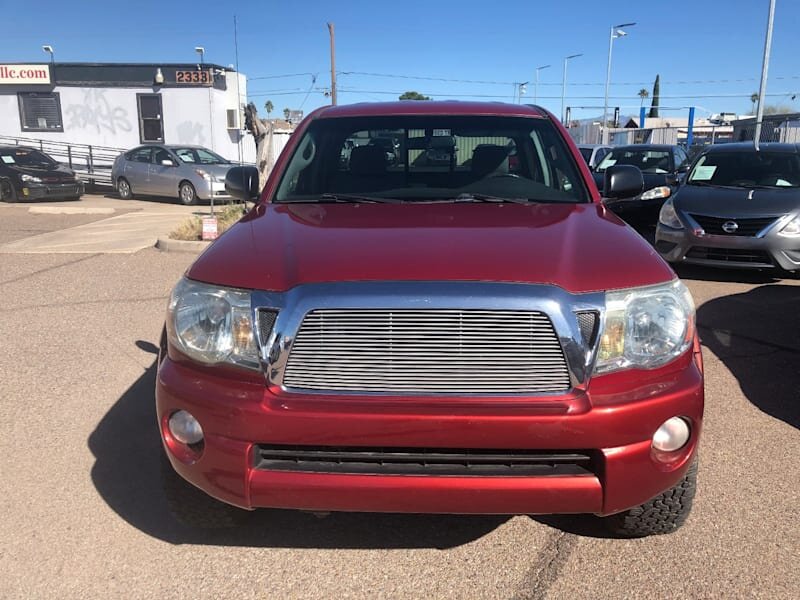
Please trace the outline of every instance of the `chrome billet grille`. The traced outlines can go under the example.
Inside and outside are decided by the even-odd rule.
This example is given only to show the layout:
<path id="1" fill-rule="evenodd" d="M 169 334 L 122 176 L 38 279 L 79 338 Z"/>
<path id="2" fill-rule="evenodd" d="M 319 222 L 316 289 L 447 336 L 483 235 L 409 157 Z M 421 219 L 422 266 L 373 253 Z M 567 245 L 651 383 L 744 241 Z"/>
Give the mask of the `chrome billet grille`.
<path id="1" fill-rule="evenodd" d="M 429 393 L 508 394 L 564 392 L 570 388 L 569 371 L 559 340 L 549 318 L 541 312 L 504 310 L 446 310 L 322 309 L 307 313 L 294 340 L 285 369 L 283 383 L 285 387 L 323 391 Z"/>
<path id="2" fill-rule="evenodd" d="M 277 312 L 275 311 L 263 309 L 259 309 L 257 313 L 258 315 L 258 322 L 259 334 L 262 344 L 267 342 L 273 329 L 277 316 Z"/>

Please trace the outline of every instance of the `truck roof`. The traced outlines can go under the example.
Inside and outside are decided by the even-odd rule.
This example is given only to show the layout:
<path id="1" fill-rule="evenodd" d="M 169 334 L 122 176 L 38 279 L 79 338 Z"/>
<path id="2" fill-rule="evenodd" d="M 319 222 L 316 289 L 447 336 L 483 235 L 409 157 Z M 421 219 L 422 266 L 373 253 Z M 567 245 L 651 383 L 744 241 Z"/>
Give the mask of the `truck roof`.
<path id="1" fill-rule="evenodd" d="M 316 118 L 410 115 L 460 115 L 505 116 L 543 118 L 549 118 L 549 113 L 540 107 L 532 105 L 511 104 L 499 102 L 468 102 L 451 100 L 439 101 L 418 101 L 411 100 L 405 101 L 366 103 L 360 103 L 322 107 L 313 113 Z"/>

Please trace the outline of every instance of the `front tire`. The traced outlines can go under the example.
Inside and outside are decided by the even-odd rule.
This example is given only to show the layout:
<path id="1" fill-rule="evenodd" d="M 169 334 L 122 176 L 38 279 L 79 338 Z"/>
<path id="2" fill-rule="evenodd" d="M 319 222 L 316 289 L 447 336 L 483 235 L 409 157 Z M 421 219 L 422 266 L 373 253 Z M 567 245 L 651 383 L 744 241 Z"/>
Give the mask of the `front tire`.
<path id="1" fill-rule="evenodd" d="M 128 200 L 133 199 L 133 194 L 131 186 L 129 182 L 124 178 L 119 178 L 117 184 L 117 188 L 120 198 L 124 200 Z"/>
<path id="2" fill-rule="evenodd" d="M 200 529 L 223 529 L 239 527 L 249 519 L 251 512 L 232 506 L 217 500 L 206 494 L 182 478 L 174 469 L 162 450 L 161 455 L 161 469 L 162 485 L 164 490 L 169 511 L 178 522 L 188 527 Z"/>
<path id="3" fill-rule="evenodd" d="M 179 198 L 180 202 L 184 205 L 193 205 L 197 204 L 197 196 L 196 191 L 194 187 L 190 182 L 185 181 L 180 184 L 179 189 Z"/>
<path id="4" fill-rule="evenodd" d="M 10 181 L 6 180 L 0 180 L 0 200 L 9 203 L 13 203 L 17 202 L 17 196 L 13 186 Z"/>
<path id="5" fill-rule="evenodd" d="M 697 461 L 695 460 L 689 468 L 685 476 L 678 484 L 647 502 L 641 505 L 603 519 L 608 529 L 616 536 L 630 538 L 670 533 L 682 526 L 690 514 L 696 490 L 697 474 Z"/>

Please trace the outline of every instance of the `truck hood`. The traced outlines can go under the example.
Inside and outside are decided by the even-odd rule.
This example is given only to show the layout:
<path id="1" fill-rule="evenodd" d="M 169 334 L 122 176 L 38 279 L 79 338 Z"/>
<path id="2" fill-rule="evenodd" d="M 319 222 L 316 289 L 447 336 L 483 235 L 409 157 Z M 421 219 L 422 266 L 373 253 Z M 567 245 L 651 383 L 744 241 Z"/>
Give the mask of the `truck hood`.
<path id="1" fill-rule="evenodd" d="M 481 281 L 553 284 L 574 293 L 656 284 L 674 278 L 674 273 L 641 237 L 600 204 L 430 204 L 410 203 L 396 205 L 384 204 L 262 204 L 224 234 L 202 254 L 186 274 L 193 279 L 226 286 L 284 292 L 300 284 L 348 281 Z"/>

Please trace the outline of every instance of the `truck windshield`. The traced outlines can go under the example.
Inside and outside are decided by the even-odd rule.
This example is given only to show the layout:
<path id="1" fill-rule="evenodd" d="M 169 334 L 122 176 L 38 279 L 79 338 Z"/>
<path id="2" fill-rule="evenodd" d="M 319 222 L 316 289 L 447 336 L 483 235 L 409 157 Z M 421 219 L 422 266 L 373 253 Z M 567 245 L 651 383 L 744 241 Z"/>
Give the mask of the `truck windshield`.
<path id="1" fill-rule="evenodd" d="M 800 187 L 800 155 L 794 153 L 747 150 L 749 151 L 735 151 L 713 152 L 700 157 L 689 175 L 687 182 L 691 185 L 731 186 L 750 188 L 760 187 L 793 188 Z"/>
<path id="2" fill-rule="evenodd" d="M 571 152 L 551 122 L 541 118 L 474 116 L 400 116 L 384 117 L 322 118 L 312 122 L 299 142 L 282 176 L 273 202 L 314 202 L 334 198 L 357 197 L 398 201 L 501 200 L 577 203 L 591 200 Z"/>

